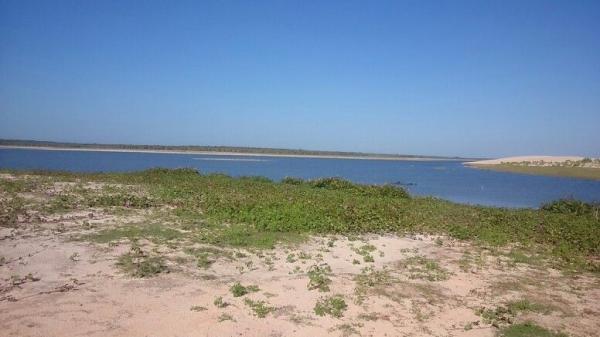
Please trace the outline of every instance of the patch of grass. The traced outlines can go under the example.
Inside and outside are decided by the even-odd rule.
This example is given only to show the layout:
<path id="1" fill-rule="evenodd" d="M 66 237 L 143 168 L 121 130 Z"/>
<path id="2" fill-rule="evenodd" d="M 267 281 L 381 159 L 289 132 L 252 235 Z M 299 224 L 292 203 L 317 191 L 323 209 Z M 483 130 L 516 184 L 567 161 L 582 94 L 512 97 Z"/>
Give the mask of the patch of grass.
<path id="1" fill-rule="evenodd" d="M 507 308 L 503 306 L 499 306 L 494 309 L 484 308 L 477 309 L 475 313 L 482 318 L 483 323 L 489 324 L 497 328 L 505 325 L 509 325 L 513 323 L 514 319 L 516 313 Z"/>
<path id="2" fill-rule="evenodd" d="M 180 231 L 160 224 L 150 224 L 145 226 L 124 226 L 111 229 L 103 230 L 97 233 L 88 234 L 81 237 L 80 239 L 100 243 L 108 243 L 124 239 L 134 240 L 147 239 L 156 243 L 163 243 L 182 238 L 184 234 Z"/>
<path id="3" fill-rule="evenodd" d="M 309 290 L 317 289 L 321 292 L 327 292 L 330 290 L 329 286 L 332 282 L 329 277 L 331 274 L 331 270 L 330 266 L 326 264 L 320 265 L 314 265 L 310 267 L 307 273 L 309 278 L 309 282 L 307 286 Z"/>
<path id="4" fill-rule="evenodd" d="M 228 306 L 229 305 L 228 303 L 224 301 L 222 296 L 217 296 L 213 302 L 214 305 L 219 308 L 224 308 Z"/>
<path id="5" fill-rule="evenodd" d="M 458 263 L 460 269 L 464 272 L 473 272 L 477 270 L 482 269 L 485 265 L 485 257 L 482 252 L 472 253 L 468 251 L 465 251 L 462 256 Z"/>
<path id="6" fill-rule="evenodd" d="M 379 320 L 379 314 L 374 312 L 370 312 L 372 313 L 362 313 L 357 316 L 358 319 L 362 320 L 371 321 L 375 321 Z"/>
<path id="7" fill-rule="evenodd" d="M 12 180 L 0 178 L 0 190 L 5 192 L 11 194 L 21 193 L 34 191 L 39 183 L 36 179 L 20 177 L 20 179 L 16 179 Z"/>
<path id="8" fill-rule="evenodd" d="M 334 296 L 322 298 L 318 300 L 314 308 L 314 312 L 319 316 L 325 316 L 326 314 L 337 318 L 341 318 L 348 307 L 342 295 L 334 295 Z"/>
<path id="9" fill-rule="evenodd" d="M 542 205 L 540 209 L 554 213 L 564 214 L 583 215 L 594 215 L 597 219 L 600 209 L 600 204 L 592 204 L 573 199 L 560 199 Z"/>
<path id="10" fill-rule="evenodd" d="M 207 308 L 203 306 L 198 306 L 196 305 L 189 308 L 191 309 L 189 310 L 197 312 L 209 310 Z"/>
<path id="11" fill-rule="evenodd" d="M 377 292 L 383 288 L 391 285 L 393 280 L 388 270 L 376 270 L 372 267 L 367 267 L 362 269 L 361 274 L 356 275 L 354 278 L 356 285 L 354 292 L 356 296 L 356 303 L 362 303 L 366 297 L 370 292 Z"/>
<path id="12" fill-rule="evenodd" d="M 512 301 L 507 303 L 507 307 L 510 312 L 518 313 L 519 312 L 535 312 L 544 314 L 548 314 L 552 312 L 552 307 L 538 303 L 529 301 L 528 299 L 522 299 L 520 300 Z"/>
<path id="13" fill-rule="evenodd" d="M 231 321 L 235 322 L 235 320 L 233 316 L 229 314 L 225 313 L 222 313 L 218 318 L 218 322 Z"/>
<path id="14" fill-rule="evenodd" d="M 196 263 L 199 268 L 206 269 L 210 267 L 218 258 L 224 258 L 228 260 L 233 260 L 234 254 L 230 252 L 220 248 L 208 246 L 202 246 L 204 247 L 186 248 L 185 247 L 184 252 L 195 257 L 196 259 Z"/>
<path id="15" fill-rule="evenodd" d="M 234 297 L 240 297 L 252 292 L 256 292 L 260 290 L 258 286 L 254 285 L 243 286 L 241 283 L 237 282 L 229 288 Z"/>
<path id="16" fill-rule="evenodd" d="M 291 253 L 287 255 L 286 260 L 287 263 L 293 263 L 297 261 L 297 260 L 294 253 Z"/>
<path id="17" fill-rule="evenodd" d="M 506 255 L 510 260 L 512 264 L 516 264 L 518 263 L 532 265 L 537 265 L 541 263 L 540 259 L 538 256 L 524 252 L 523 250 L 515 249 L 511 249 L 511 251 L 507 254 Z"/>
<path id="18" fill-rule="evenodd" d="M 336 330 L 341 332 L 342 337 L 348 337 L 353 335 L 357 335 L 359 336 L 361 335 L 357 327 L 362 327 L 362 323 L 353 323 L 351 324 L 347 323 L 343 323 L 345 324 L 340 324 L 328 330 L 330 332 L 336 331 Z"/>
<path id="19" fill-rule="evenodd" d="M 376 247 L 370 244 L 366 244 L 358 248 L 352 248 L 355 252 L 363 257 L 364 262 L 374 262 L 374 258 L 371 254 L 376 250 Z"/>
<path id="20" fill-rule="evenodd" d="M 7 197 L 2 197 L 0 194 L 0 227 L 4 227 L 13 228 L 17 227 L 19 215 L 22 215 L 26 213 L 26 208 L 25 203 L 23 199 L 15 195 L 11 195 Z"/>
<path id="21" fill-rule="evenodd" d="M 167 267 L 164 263 L 164 259 L 160 256 L 149 256 L 138 246 L 134 244 L 129 252 L 120 256 L 116 265 L 119 267 L 127 274 L 134 277 L 138 277 L 142 278 L 151 277 L 161 273 L 167 271 Z"/>
<path id="22" fill-rule="evenodd" d="M 251 308 L 255 316 L 262 318 L 266 317 L 268 314 L 274 310 L 274 307 L 269 307 L 265 301 L 254 301 L 248 298 L 244 298 L 244 303 Z"/>
<path id="23" fill-rule="evenodd" d="M 408 269 L 409 273 L 409 278 L 414 279 L 419 279 L 431 281 L 441 281 L 449 279 L 449 272 L 438 264 L 437 262 L 431 259 L 427 258 L 423 256 L 414 256 L 398 262 L 398 266 L 402 268 Z"/>
<path id="24" fill-rule="evenodd" d="M 306 234 L 342 234 L 350 238 L 366 233 L 423 233 L 449 236 L 490 246 L 502 246 L 512 242 L 530 248 L 557 261 L 555 266 L 566 269 L 600 271 L 600 217 L 596 209 L 581 205 L 546 207 L 542 209 L 511 209 L 463 205 L 427 197 L 407 197 L 403 189 L 355 184 L 337 178 L 321 179 L 312 181 L 288 180 L 280 183 L 261 179 L 242 179 L 213 174 L 203 175 L 191 169 L 153 169 L 139 172 L 102 174 L 38 173 L 38 177 L 57 180 L 106 183 L 133 186 L 144 191 L 155 207 L 164 210 L 172 220 L 187 231 L 186 236 L 196 242 L 237 247 L 266 249 L 274 247 L 278 243 L 297 242 L 306 238 Z M 79 195 L 73 200 L 59 200 L 57 208 L 79 207 L 85 196 Z"/>
<path id="25" fill-rule="evenodd" d="M 95 195 L 89 198 L 85 201 L 89 207 L 114 207 L 139 208 L 143 209 L 152 207 L 156 204 L 153 200 L 145 196 L 141 196 L 129 194 L 103 194 L 99 195 Z"/>
<path id="26" fill-rule="evenodd" d="M 568 337 L 568 335 L 564 333 L 560 332 L 554 332 L 530 322 L 525 322 L 527 323 L 515 324 L 504 328 L 499 331 L 499 336 L 504 337 Z"/>

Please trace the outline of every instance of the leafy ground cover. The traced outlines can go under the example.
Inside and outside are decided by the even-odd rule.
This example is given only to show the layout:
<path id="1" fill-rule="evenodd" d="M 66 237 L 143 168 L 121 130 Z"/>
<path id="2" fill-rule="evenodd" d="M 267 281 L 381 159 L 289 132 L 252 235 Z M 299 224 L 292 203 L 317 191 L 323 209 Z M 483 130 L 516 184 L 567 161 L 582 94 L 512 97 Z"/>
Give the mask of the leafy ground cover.
<path id="1" fill-rule="evenodd" d="M 403 189 L 393 186 L 358 185 L 339 178 L 328 178 L 308 181 L 290 177 L 278 183 L 262 177 L 247 177 L 235 178 L 220 174 L 200 174 L 194 169 L 152 169 L 133 173 L 87 174 L 35 172 L 35 176 L 13 172 L 22 181 L 1 180 L 3 193 L 9 195 L 35 188 L 32 179 L 42 182 L 55 180 L 70 181 L 76 184 L 91 183 L 116 184 L 133 187 L 129 189 L 105 189 L 91 193 L 76 186 L 57 193 L 49 203 L 57 208 L 46 208 L 45 212 L 92 207 L 123 209 L 160 209 L 164 221 L 146 228 L 134 227 L 102 232 L 95 240 L 104 241 L 120 237 L 133 239 L 141 237 L 167 241 L 184 237 L 195 242 L 236 247 L 272 248 L 277 242 L 292 242 L 302 240 L 307 234 L 414 233 L 443 234 L 489 246 L 519 245 L 531 253 L 555 257 L 552 263 L 565 267 L 598 271 L 600 247 L 600 219 L 598 206 L 565 200 L 546 205 L 540 209 L 510 209 L 464 205 L 427 197 L 412 197 Z M 3 226 L 14 224 L 14 219 L 25 210 L 22 199 L 2 198 L 0 217 Z"/>

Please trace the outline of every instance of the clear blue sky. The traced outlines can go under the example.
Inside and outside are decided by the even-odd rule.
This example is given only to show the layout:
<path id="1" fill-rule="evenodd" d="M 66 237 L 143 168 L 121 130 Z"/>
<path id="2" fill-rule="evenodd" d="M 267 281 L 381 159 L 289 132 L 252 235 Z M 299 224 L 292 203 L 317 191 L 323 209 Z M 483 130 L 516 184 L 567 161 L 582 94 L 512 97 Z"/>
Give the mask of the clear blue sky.
<path id="1" fill-rule="evenodd" d="M 0 1 L 0 138 L 109 143 L 229 145 L 440 155 L 493 156 L 532 154 L 574 154 L 600 156 L 600 1 L 282 1 Z"/>

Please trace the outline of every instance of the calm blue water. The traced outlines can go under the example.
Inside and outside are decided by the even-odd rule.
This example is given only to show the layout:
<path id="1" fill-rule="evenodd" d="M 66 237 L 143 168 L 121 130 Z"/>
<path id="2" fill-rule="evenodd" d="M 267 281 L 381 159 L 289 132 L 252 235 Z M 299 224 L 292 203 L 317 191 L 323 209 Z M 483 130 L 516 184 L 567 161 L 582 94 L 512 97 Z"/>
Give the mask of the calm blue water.
<path id="1" fill-rule="evenodd" d="M 220 172 L 235 176 L 253 175 L 264 176 L 277 180 L 287 176 L 310 178 L 338 176 L 360 183 L 397 183 L 402 185 L 415 195 L 428 195 L 463 203 L 510 207 L 538 207 L 541 203 L 560 198 L 570 197 L 590 201 L 600 201 L 600 181 L 566 178 L 538 176 L 496 172 L 465 167 L 460 161 L 437 161 L 433 162 L 302 158 L 237 156 L 225 156 L 182 154 L 106 152 L 11 149 L 0 149 L 0 168 L 9 169 L 32 169 L 61 170 L 79 172 L 119 172 L 140 170 L 155 167 L 177 168 L 186 167 L 194 167 L 203 172 Z"/>

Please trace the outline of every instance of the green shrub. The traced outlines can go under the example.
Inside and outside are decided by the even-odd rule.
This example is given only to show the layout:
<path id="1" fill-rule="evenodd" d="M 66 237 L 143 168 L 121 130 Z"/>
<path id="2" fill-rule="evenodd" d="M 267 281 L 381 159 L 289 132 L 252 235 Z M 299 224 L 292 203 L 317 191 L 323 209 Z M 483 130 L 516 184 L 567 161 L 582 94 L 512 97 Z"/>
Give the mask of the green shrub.
<path id="1" fill-rule="evenodd" d="M 562 199 L 551 202 L 542 205 L 541 209 L 547 211 L 555 213 L 567 214 L 582 215 L 590 214 L 594 211 L 598 212 L 599 206 L 573 199 Z"/>

